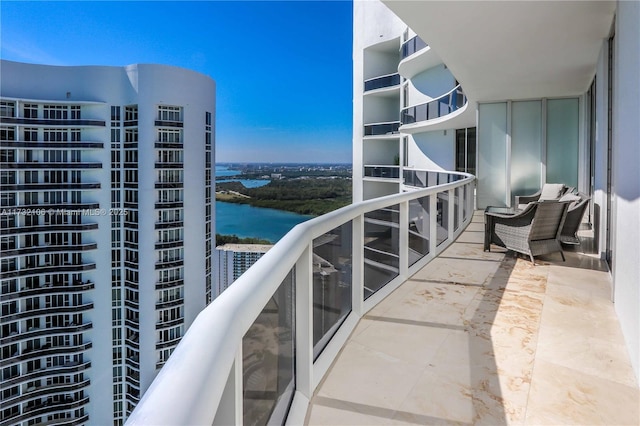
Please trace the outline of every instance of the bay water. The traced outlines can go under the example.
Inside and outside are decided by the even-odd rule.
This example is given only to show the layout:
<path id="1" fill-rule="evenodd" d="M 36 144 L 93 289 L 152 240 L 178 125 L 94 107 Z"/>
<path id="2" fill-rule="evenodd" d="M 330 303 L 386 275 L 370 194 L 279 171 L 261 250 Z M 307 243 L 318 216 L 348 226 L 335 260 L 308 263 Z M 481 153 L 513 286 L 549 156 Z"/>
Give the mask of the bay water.
<path id="1" fill-rule="evenodd" d="M 244 204 L 239 204 L 216 201 L 216 233 L 224 235 L 236 235 L 242 238 L 251 237 L 265 239 L 275 243 L 291 229 L 298 224 L 313 217 L 274 209 L 255 207 Z M 239 175 L 239 172 L 231 170 L 223 166 L 216 166 L 216 176 L 227 177 Z M 228 179 L 242 182 L 247 188 L 265 185 L 270 181 L 256 180 Z"/>

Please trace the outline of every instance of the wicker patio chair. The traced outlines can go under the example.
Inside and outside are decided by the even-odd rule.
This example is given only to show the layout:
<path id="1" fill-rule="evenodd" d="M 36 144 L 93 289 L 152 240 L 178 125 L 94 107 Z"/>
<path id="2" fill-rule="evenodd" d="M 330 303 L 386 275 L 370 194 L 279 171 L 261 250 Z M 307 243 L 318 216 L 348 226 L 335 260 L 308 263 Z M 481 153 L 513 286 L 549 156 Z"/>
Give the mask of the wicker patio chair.
<path id="1" fill-rule="evenodd" d="M 529 203 L 523 211 L 513 214 L 485 213 L 485 219 L 489 225 L 487 230 L 490 234 L 490 243 L 492 243 L 529 256 L 534 264 L 534 256 L 559 252 L 564 262 L 565 258 L 559 240 L 560 233 L 566 217 L 569 201 L 541 201 Z"/>
<path id="2" fill-rule="evenodd" d="M 564 224 L 559 239 L 562 244 L 566 244 L 577 245 L 581 243 L 577 236 L 577 232 L 579 228 L 590 199 L 586 194 L 578 193 L 579 201 L 569 204 Z"/>

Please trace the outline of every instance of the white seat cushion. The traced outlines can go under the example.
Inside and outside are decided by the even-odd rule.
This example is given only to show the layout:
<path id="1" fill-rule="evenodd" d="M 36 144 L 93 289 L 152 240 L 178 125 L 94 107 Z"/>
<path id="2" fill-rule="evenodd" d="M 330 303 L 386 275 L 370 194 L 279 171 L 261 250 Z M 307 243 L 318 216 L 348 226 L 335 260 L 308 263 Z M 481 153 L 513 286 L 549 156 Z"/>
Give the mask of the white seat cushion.
<path id="1" fill-rule="evenodd" d="M 581 199 L 581 197 L 575 194 L 569 193 L 564 195 L 558 200 L 562 202 L 567 201 L 580 201 Z"/>
<path id="2" fill-rule="evenodd" d="M 565 188 L 563 184 L 544 184 L 538 201 L 551 200 L 555 200 L 559 199 L 564 192 L 564 188 Z"/>

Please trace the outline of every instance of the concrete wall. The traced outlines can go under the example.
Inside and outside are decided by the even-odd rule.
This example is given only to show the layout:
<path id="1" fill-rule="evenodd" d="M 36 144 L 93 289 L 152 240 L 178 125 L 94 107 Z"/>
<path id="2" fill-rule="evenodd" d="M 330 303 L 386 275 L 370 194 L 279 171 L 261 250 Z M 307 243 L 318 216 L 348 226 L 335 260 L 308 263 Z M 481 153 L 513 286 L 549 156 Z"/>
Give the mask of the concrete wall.
<path id="1" fill-rule="evenodd" d="M 409 138 L 409 158 L 408 167 L 420 169 L 441 170 L 455 170 L 455 130 L 447 130 L 445 131 L 436 131 L 417 134 Z"/>
<path id="2" fill-rule="evenodd" d="M 437 66 L 424 71 L 418 74 L 411 79 L 409 93 L 409 106 L 425 103 L 433 99 L 440 97 L 455 87 L 455 79 L 451 73 L 443 63 Z"/>
<path id="3" fill-rule="evenodd" d="M 613 250 L 614 303 L 628 347 L 636 376 L 640 378 L 640 166 L 640 25 L 640 2 L 619 1 L 616 18 L 614 78 L 613 153 L 615 205 L 614 243 Z"/>

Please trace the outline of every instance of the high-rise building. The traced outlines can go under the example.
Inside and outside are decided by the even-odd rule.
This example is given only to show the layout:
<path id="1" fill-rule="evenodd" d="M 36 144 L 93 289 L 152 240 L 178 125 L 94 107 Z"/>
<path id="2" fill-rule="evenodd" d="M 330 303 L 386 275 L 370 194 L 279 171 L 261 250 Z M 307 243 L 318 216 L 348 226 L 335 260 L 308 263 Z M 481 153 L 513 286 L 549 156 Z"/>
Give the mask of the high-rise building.
<path id="1" fill-rule="evenodd" d="M 216 251 L 214 268 L 215 274 L 215 291 L 211 298 L 217 297 L 236 280 L 264 254 L 272 247 L 272 245 L 256 244 L 235 244 L 229 243 L 216 247 Z"/>
<path id="2" fill-rule="evenodd" d="M 2 371 L 2 424 L 122 424 L 211 294 L 213 237 L 215 233 L 213 194 L 215 83 L 210 77 L 192 71 L 163 65 L 133 65 L 122 67 L 90 66 L 61 67 L 2 61 L 0 87 L 1 246 L 2 332 L 0 343 Z"/>
<path id="3" fill-rule="evenodd" d="M 462 86 L 437 53 L 414 31 L 382 3 L 377 2 L 355 3 L 354 34 L 354 117 L 358 125 L 354 125 L 354 202 L 404 191 L 422 178 L 415 170 L 454 170 L 475 174 L 476 115 L 474 102 L 468 102 Z M 371 22 L 384 23 L 384 31 L 377 25 L 367 25 Z"/>

